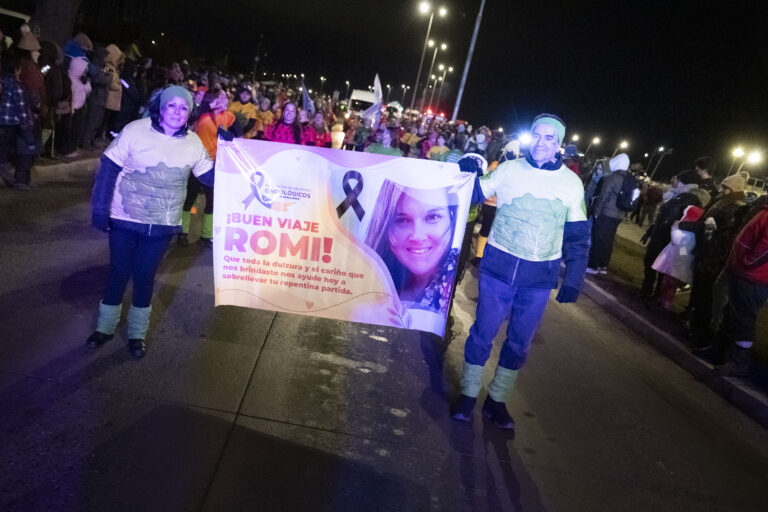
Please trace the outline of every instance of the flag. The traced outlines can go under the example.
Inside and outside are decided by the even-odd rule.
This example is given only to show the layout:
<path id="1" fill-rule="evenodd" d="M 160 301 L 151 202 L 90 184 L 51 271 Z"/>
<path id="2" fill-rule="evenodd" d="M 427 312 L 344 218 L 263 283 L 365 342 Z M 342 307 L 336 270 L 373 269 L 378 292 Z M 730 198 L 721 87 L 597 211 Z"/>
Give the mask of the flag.
<path id="1" fill-rule="evenodd" d="M 309 117 L 313 116 L 315 112 L 315 106 L 313 101 L 310 97 L 307 89 L 302 79 L 302 109 L 306 111 Z"/>
<path id="2" fill-rule="evenodd" d="M 361 114 L 364 119 L 370 119 L 372 128 L 373 130 L 377 130 L 381 119 L 381 111 L 383 104 L 383 94 L 379 76 L 377 73 L 374 80 L 374 98 L 375 96 L 374 104 Z"/>

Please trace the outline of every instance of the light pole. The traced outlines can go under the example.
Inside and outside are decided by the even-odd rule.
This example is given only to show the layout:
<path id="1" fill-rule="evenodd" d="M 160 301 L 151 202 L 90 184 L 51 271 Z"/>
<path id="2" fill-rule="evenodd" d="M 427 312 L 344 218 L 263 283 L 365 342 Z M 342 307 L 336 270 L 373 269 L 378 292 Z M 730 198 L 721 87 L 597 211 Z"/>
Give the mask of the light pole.
<path id="1" fill-rule="evenodd" d="M 466 81 L 476 41 L 478 36 L 485 4 L 485 0 L 482 0 L 476 19 L 472 37 L 459 87 L 458 93 L 451 120 L 452 123 L 456 121 L 461 102 Z"/>
<path id="2" fill-rule="evenodd" d="M 386 84 L 387 92 L 385 103 L 388 104 L 389 102 L 389 97 L 391 90 L 391 86 L 390 84 Z"/>
<path id="3" fill-rule="evenodd" d="M 419 4 L 419 11 L 423 14 L 430 14 L 424 45 L 421 56 L 418 70 L 416 80 L 414 84 L 414 94 L 410 106 L 410 110 L 413 110 L 416 92 L 418 88 L 421 72 L 428 43 L 435 12 L 429 2 L 424 1 Z M 439 16 L 444 17 L 447 13 L 447 8 L 441 7 L 438 11 Z"/>
<path id="4" fill-rule="evenodd" d="M 324 85 L 324 83 L 326 79 L 324 76 L 320 76 L 321 85 L 320 90 L 321 94 L 322 93 Z"/>
<path id="5" fill-rule="evenodd" d="M 350 83 L 347 79 L 347 81 L 345 81 L 346 87 L 346 92 L 345 96 L 348 97 L 349 97 L 349 91 Z"/>
<path id="6" fill-rule="evenodd" d="M 751 166 L 758 164 L 762 161 L 762 154 L 758 151 L 752 151 L 748 156 L 746 160 L 741 163 L 737 170 L 735 174 L 739 173 L 745 164 L 749 164 Z"/>
<path id="7" fill-rule="evenodd" d="M 433 101 L 435 93 L 437 89 L 437 82 L 441 82 L 441 86 L 442 88 L 442 83 L 443 77 L 438 75 L 433 83 L 433 85 L 432 90 L 430 95 L 429 108 L 431 109 L 433 105 Z M 436 112 L 437 108 L 435 108 Z"/>
<path id="8" fill-rule="evenodd" d="M 652 152 L 649 159 L 647 163 L 647 169 L 650 169 L 650 165 L 652 161 L 654 156 L 658 153 L 663 153 L 665 148 L 663 147 L 665 146 L 660 146 Z"/>
<path id="9" fill-rule="evenodd" d="M 404 106 L 407 92 L 410 88 L 410 86 L 406 86 L 405 84 L 402 84 L 401 87 L 403 90 L 402 105 Z"/>
<path id="10" fill-rule="evenodd" d="M 674 151 L 673 148 L 669 148 L 669 149 L 662 152 L 660 157 L 654 169 L 650 175 L 650 179 L 652 180 L 656 172 L 659 167 L 661 162 L 666 155 L 670 154 Z"/>
<path id="11" fill-rule="evenodd" d="M 440 88 L 438 92 L 437 103 L 436 101 L 435 109 L 438 110 L 441 98 L 442 92 L 443 87 L 446 80 L 446 76 L 448 72 L 452 73 L 453 71 L 453 67 L 449 65 L 446 69 L 445 67 L 441 80 Z"/>
<path id="12" fill-rule="evenodd" d="M 613 158 L 617 153 L 619 149 L 626 149 L 628 146 L 628 142 L 626 141 L 622 141 L 618 147 L 616 149 L 613 154 L 611 158 Z"/>
<path id="13" fill-rule="evenodd" d="M 733 150 L 732 154 L 733 158 L 732 163 L 729 169 L 728 174 L 729 176 L 734 166 L 737 159 L 743 157 L 745 153 L 742 147 L 738 147 Z"/>
<path id="14" fill-rule="evenodd" d="M 430 47 L 434 46 L 435 50 L 434 51 L 433 56 L 429 70 L 426 76 L 431 76 L 433 71 L 434 65 L 439 48 L 444 51 L 448 48 L 446 43 L 442 43 L 438 45 L 433 41 L 429 41 L 429 45 Z M 427 91 L 429 83 L 429 79 L 428 79 L 423 92 L 420 103 L 419 110 L 420 112 L 423 111 L 424 105 L 426 98 Z"/>
<path id="15" fill-rule="evenodd" d="M 593 145 L 599 145 L 600 143 L 600 138 L 598 137 L 594 137 L 588 146 L 584 154 L 584 158 L 586 158 L 588 152 L 592 146 Z"/>

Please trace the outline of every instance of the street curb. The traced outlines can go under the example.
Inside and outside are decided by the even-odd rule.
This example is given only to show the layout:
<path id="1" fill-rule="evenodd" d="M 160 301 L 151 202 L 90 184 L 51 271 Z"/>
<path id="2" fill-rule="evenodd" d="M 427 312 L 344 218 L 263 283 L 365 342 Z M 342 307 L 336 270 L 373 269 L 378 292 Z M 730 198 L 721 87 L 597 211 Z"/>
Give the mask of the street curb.
<path id="1" fill-rule="evenodd" d="M 673 336 L 657 327 L 647 319 L 619 302 L 618 298 L 588 279 L 584 282 L 583 293 L 623 323 L 655 348 L 709 387 L 764 427 L 768 429 L 768 396 L 742 379 L 719 376 L 712 371 L 714 367 L 692 355 L 688 347 Z"/>
<path id="2" fill-rule="evenodd" d="M 99 158 L 87 158 L 68 162 L 54 163 L 47 165 L 37 165 L 33 167 L 32 172 L 33 180 L 38 180 L 43 181 L 51 179 L 58 179 L 74 177 L 75 174 L 81 174 L 85 172 L 94 172 L 98 166 Z"/>

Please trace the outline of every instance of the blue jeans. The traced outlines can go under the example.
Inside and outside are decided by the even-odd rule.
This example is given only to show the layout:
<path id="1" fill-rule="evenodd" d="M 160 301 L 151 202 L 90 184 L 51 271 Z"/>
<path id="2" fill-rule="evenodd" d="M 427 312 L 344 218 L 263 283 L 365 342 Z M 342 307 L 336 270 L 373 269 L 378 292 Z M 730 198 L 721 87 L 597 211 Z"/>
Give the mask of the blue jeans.
<path id="1" fill-rule="evenodd" d="M 133 277 L 133 295 L 131 304 L 136 307 L 149 307 L 153 290 L 154 280 L 160 262 L 173 235 L 148 236 L 132 230 L 113 227 L 109 233 L 110 261 L 109 275 L 107 283 L 107 287 L 103 301 L 104 305 L 118 305 L 122 303 L 123 296 L 129 279 Z"/>
<path id="2" fill-rule="evenodd" d="M 512 370 L 520 369 L 524 364 L 534 335 L 543 315 L 551 290 L 544 288 L 531 288 L 509 285 L 481 271 L 479 278 L 479 297 L 475 323 L 471 328 L 465 346 L 465 361 L 470 364 L 483 366 L 489 357 L 495 337 L 502 322 L 509 314 L 509 323 L 507 329 L 507 335 L 500 354 L 499 366 Z"/>

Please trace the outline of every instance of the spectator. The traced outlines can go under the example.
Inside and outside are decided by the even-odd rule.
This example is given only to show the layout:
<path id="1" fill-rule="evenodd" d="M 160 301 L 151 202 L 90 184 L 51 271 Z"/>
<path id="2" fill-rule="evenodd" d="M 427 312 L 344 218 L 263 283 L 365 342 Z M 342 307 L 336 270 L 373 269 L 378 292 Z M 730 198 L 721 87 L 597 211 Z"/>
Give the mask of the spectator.
<path id="1" fill-rule="evenodd" d="M 669 198 L 661 207 L 657 216 L 640 241 L 648 244 L 644 258 L 644 278 L 641 290 L 641 296 L 649 303 L 658 297 L 660 284 L 657 273 L 652 266 L 659 254 L 671 239 L 671 229 L 674 222 L 681 218 L 686 207 L 692 205 L 700 207 L 709 201 L 709 194 L 698 189 L 699 176 L 694 170 L 688 170 L 682 172 L 673 178 L 673 187 L 666 193 Z"/>
<path id="2" fill-rule="evenodd" d="M 83 133 L 86 110 L 86 99 L 91 90 L 90 83 L 87 78 L 86 73 L 88 65 L 88 61 L 83 57 L 77 57 L 70 60 L 68 75 L 71 83 L 72 95 L 72 110 L 71 123 L 68 132 L 68 136 L 62 141 L 61 152 L 65 158 L 72 158 L 80 155 L 76 150 L 77 143 Z"/>
<path id="3" fill-rule="evenodd" d="M 260 128 L 263 130 L 259 121 L 259 127 L 257 127 L 258 117 L 258 110 L 252 101 L 252 92 L 250 88 L 247 84 L 243 84 L 237 89 L 235 100 L 229 104 L 228 110 L 233 113 L 239 132 L 242 133 L 244 138 L 252 139 L 256 136 Z"/>
<path id="4" fill-rule="evenodd" d="M 715 159 L 711 157 L 705 156 L 695 160 L 694 169 L 698 174 L 700 179 L 699 188 L 707 191 L 712 199 L 714 199 L 718 193 L 718 188 L 714 181 L 713 175 L 714 175 L 717 167 L 717 163 Z"/>
<path id="5" fill-rule="evenodd" d="M 0 65 L 0 80 L 3 99 L 0 103 L 0 177 L 8 186 L 12 186 L 15 190 L 30 191 L 30 174 L 36 151 L 36 135 L 34 129 L 34 122 L 31 111 L 26 99 L 22 84 L 18 80 L 21 65 L 18 54 L 13 48 L 4 51 Z M 15 168 L 15 173 L 12 178 L 9 173 L 8 164 L 13 161 Z"/>
<path id="6" fill-rule="evenodd" d="M 105 60 L 107 70 L 111 76 L 111 81 L 107 91 L 105 106 L 104 133 L 104 138 L 109 139 L 117 135 L 118 131 L 114 129 L 117 127 L 117 119 L 121 109 L 122 87 L 119 70 L 123 62 L 123 53 L 116 44 L 110 44 L 106 47 L 107 53 Z"/>
<path id="7" fill-rule="evenodd" d="M 305 141 L 301 126 L 298 121 L 297 109 L 295 104 L 291 102 L 286 102 L 283 106 L 281 114 L 278 121 L 267 127 L 265 133 L 265 138 L 270 141 L 297 144 L 304 144 Z"/>
<path id="8" fill-rule="evenodd" d="M 88 95 L 86 103 L 86 118 L 83 135 L 83 147 L 87 149 L 92 147 L 94 143 L 104 119 L 104 114 L 108 88 L 112 82 L 112 76 L 106 65 L 105 59 L 107 55 L 107 50 L 102 46 L 96 46 L 93 51 L 92 59 L 88 67 L 88 74 L 91 85 L 91 94 Z"/>
<path id="9" fill-rule="evenodd" d="M 378 130 L 377 135 L 376 142 L 365 149 L 365 152 L 369 153 L 382 154 L 396 156 L 402 156 L 396 135 L 396 131 L 394 129 L 383 126 Z"/>
<path id="10" fill-rule="evenodd" d="M 322 111 L 317 111 L 313 117 L 313 122 L 304 129 L 305 143 L 311 146 L 323 147 L 330 148 L 332 143 L 331 137 L 331 133 L 328 129 L 325 123 L 325 117 Z"/>
<path id="11" fill-rule="evenodd" d="M 623 153 L 610 160 L 609 165 L 611 173 L 601 179 L 602 185 L 592 213 L 593 222 L 592 227 L 592 242 L 589 255 L 589 261 L 586 272 L 592 274 L 607 274 L 607 268 L 610 261 L 617 229 L 623 218 L 625 212 L 617 206 L 617 199 L 625 181 L 628 177 L 629 157 Z"/>

